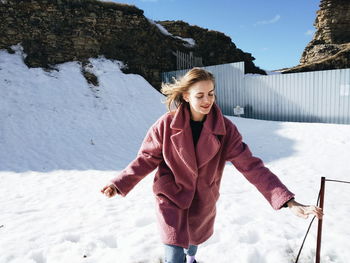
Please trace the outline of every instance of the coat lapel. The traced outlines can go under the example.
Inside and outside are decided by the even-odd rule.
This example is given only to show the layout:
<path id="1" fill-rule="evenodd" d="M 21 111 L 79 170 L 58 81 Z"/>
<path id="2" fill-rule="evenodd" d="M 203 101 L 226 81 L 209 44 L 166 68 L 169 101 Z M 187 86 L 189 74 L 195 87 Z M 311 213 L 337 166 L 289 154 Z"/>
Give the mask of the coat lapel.
<path id="1" fill-rule="evenodd" d="M 177 133 L 172 135 L 171 138 L 172 143 L 178 154 L 181 159 L 190 170 L 195 174 L 197 174 L 197 165 L 194 146 L 192 135 L 192 131 L 190 125 L 190 115 L 189 111 L 184 103 L 178 108 L 176 112 L 173 120 L 170 126 L 173 130 L 174 129 L 179 131 Z"/>
<path id="2" fill-rule="evenodd" d="M 192 134 L 190 133 L 189 135 L 188 130 L 183 130 L 171 136 L 171 140 L 178 154 L 181 159 L 190 170 L 195 174 L 197 174 L 197 165 L 194 147 L 193 143 Z M 191 132 L 190 128 L 189 126 L 189 131 Z"/>
<path id="3" fill-rule="evenodd" d="M 174 129 L 179 131 L 171 136 L 171 140 L 180 158 L 193 173 L 197 174 L 197 170 L 209 162 L 214 157 L 222 145 L 216 135 L 225 135 L 226 133 L 223 116 L 218 106 L 214 103 L 214 104 L 204 123 L 203 127 L 196 149 L 194 147 L 192 135 L 192 131 L 190 125 L 190 114 L 189 109 L 186 104 L 182 104 L 177 110 L 170 126 L 173 130 Z"/>
<path id="4" fill-rule="evenodd" d="M 196 154 L 198 169 L 200 168 L 209 162 L 216 154 L 219 150 L 221 145 L 216 135 L 214 134 L 209 130 L 204 127 L 203 127 L 196 149 Z"/>
<path id="5" fill-rule="evenodd" d="M 204 123 L 202 131 L 198 141 L 196 149 L 196 153 L 198 169 L 206 164 L 216 155 L 219 150 L 221 146 L 221 142 L 219 140 L 217 135 L 225 135 L 226 133 L 223 116 L 220 110 L 216 104 L 214 104 Z"/>

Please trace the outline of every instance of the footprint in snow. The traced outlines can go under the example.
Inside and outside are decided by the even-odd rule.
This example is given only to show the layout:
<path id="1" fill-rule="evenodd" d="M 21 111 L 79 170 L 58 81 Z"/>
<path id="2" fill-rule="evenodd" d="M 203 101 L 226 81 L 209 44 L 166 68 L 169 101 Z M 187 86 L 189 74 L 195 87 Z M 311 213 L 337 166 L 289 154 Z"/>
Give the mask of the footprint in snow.
<path id="1" fill-rule="evenodd" d="M 79 242 L 80 238 L 80 236 L 73 234 L 65 234 L 62 238 L 63 241 L 69 241 L 75 243 Z"/>
<path id="2" fill-rule="evenodd" d="M 44 256 L 43 255 L 42 251 L 36 251 L 38 252 L 33 252 L 31 256 L 31 258 L 32 258 L 34 262 L 39 263 L 45 263 L 47 262 Z"/>
<path id="3" fill-rule="evenodd" d="M 237 218 L 234 218 L 232 221 L 233 224 L 244 225 L 252 221 L 253 220 L 252 217 L 243 216 L 241 216 Z"/>
<path id="4" fill-rule="evenodd" d="M 107 247 L 112 248 L 116 248 L 118 247 L 117 243 L 117 239 L 116 236 L 111 235 L 108 235 L 100 237 L 100 241 L 102 241 Z"/>
<path id="5" fill-rule="evenodd" d="M 154 219 L 150 217 L 145 217 L 143 218 L 142 218 L 135 220 L 135 226 L 137 227 L 141 227 L 154 223 Z"/>
<path id="6" fill-rule="evenodd" d="M 254 231 L 250 231 L 252 230 L 245 232 L 247 233 L 242 233 L 239 238 L 239 241 L 244 243 L 251 244 L 257 243 L 259 240 L 259 236 L 258 232 Z"/>

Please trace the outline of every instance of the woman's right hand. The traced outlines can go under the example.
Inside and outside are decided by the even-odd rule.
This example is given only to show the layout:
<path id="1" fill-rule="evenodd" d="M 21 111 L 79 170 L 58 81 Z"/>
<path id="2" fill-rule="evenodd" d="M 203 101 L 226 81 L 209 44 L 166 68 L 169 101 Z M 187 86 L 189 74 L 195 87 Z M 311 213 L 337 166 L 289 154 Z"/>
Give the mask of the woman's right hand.
<path id="1" fill-rule="evenodd" d="M 319 220 L 322 220 L 323 216 L 323 211 L 320 207 L 307 205 L 304 205 L 297 202 L 293 199 L 287 203 L 288 206 L 295 215 L 306 219 L 308 218 L 308 215 L 312 215 L 316 216 Z"/>
<path id="2" fill-rule="evenodd" d="M 115 186 L 112 184 L 110 184 L 106 186 L 101 189 L 101 193 L 102 193 L 108 197 L 110 198 L 116 195 L 117 194 L 117 190 Z"/>

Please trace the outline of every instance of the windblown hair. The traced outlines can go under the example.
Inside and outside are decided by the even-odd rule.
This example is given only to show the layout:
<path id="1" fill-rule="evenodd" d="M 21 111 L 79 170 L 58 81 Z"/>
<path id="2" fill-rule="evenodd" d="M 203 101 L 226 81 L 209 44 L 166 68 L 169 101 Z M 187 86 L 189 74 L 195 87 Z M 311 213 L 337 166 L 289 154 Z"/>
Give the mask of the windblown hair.
<path id="1" fill-rule="evenodd" d="M 183 98 L 183 93 L 187 92 L 191 86 L 198 82 L 203 81 L 212 81 L 215 86 L 215 79 L 213 74 L 201 68 L 195 67 L 186 73 L 184 76 L 179 79 L 173 78 L 174 83 L 162 83 L 161 91 L 166 97 L 165 103 L 169 111 L 172 111 L 172 107 L 176 109 L 183 103 L 186 101 Z"/>

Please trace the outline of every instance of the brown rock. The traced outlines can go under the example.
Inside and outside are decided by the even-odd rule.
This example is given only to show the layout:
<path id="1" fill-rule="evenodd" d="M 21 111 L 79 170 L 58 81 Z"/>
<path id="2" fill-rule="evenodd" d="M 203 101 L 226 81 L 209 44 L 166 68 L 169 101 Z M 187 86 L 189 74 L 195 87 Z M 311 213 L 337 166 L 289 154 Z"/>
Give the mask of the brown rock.
<path id="1" fill-rule="evenodd" d="M 297 66 L 283 71 L 284 73 L 334 69 L 350 68 L 350 0 L 321 0 L 320 7 L 317 13 L 317 17 L 314 24 L 317 30 L 312 41 L 307 46 L 304 51 L 300 60 L 300 64 Z"/>
<path id="2" fill-rule="evenodd" d="M 171 34 L 185 38 L 191 38 L 195 40 L 196 46 L 192 49 L 197 56 L 202 57 L 204 65 L 213 65 L 245 61 L 245 73 L 251 73 L 266 74 L 266 72 L 255 66 L 253 62 L 256 59 L 249 53 L 244 52 L 236 47 L 236 45 L 232 42 L 231 38 L 220 32 L 206 29 L 196 26 L 189 25 L 188 23 L 181 21 L 159 21 L 158 23 L 165 27 Z"/>
<path id="3" fill-rule="evenodd" d="M 176 59 L 173 52 L 180 51 L 184 53 L 194 52 L 195 56 L 203 56 L 204 66 L 245 60 L 250 66 L 252 73 L 260 70 L 253 65 L 254 58 L 249 53 L 245 53 L 235 47 L 230 38 L 219 32 L 189 26 L 184 24 L 180 25 L 175 35 L 194 38 L 199 44 L 195 47 L 191 47 L 184 41 L 175 37 L 162 34 L 160 30 L 143 15 L 143 11 L 134 6 L 94 0 L 54 0 L 50 1 L 40 0 L 23 1 L 13 0 L 1 0 L 0 6 L 0 49 L 7 49 L 11 46 L 20 43 L 23 47 L 26 54 L 25 63 L 31 67 L 49 67 L 55 64 L 70 61 L 85 61 L 89 58 L 102 55 L 107 58 L 123 61 L 128 67 L 123 72 L 140 74 L 159 90 L 161 79 L 160 72 L 176 70 Z"/>

